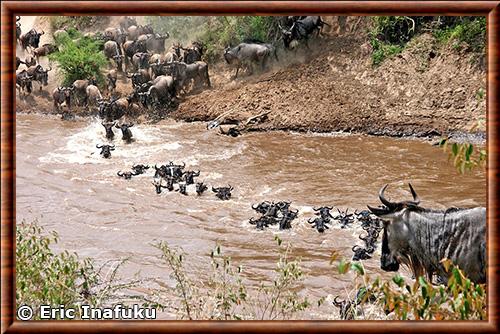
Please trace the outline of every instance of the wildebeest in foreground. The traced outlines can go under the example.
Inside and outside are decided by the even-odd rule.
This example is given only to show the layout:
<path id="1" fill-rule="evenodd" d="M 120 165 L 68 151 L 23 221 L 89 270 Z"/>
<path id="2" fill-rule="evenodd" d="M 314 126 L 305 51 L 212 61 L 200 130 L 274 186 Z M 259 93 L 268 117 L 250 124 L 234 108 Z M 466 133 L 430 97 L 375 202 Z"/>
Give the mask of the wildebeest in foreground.
<path id="1" fill-rule="evenodd" d="M 476 283 L 486 283 L 486 209 L 482 207 L 466 209 L 450 208 L 446 210 L 436 210 L 426 209 L 419 206 L 420 200 L 410 183 L 409 185 L 414 201 L 391 202 L 385 198 L 384 193 L 388 185 L 386 184 L 379 192 L 379 198 L 385 207 L 381 208 L 368 207 L 373 213 L 385 221 L 382 242 L 381 269 L 388 271 L 398 271 L 400 263 L 410 267 L 416 278 L 425 274 L 430 281 L 433 274 L 437 274 L 438 278 L 447 283 L 448 276 L 440 260 L 445 258 L 449 259 L 463 271 L 466 276 Z"/>

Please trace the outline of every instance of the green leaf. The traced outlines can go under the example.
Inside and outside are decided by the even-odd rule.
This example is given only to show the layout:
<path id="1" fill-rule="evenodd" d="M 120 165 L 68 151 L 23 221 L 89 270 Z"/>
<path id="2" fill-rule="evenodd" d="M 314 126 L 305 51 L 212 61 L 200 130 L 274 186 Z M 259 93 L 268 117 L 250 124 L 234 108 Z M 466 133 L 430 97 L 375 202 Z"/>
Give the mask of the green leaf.
<path id="1" fill-rule="evenodd" d="M 358 262 L 353 262 L 351 265 L 351 269 L 355 271 L 360 275 L 364 275 L 364 270 L 362 264 Z"/>
<path id="2" fill-rule="evenodd" d="M 340 274 L 344 274 L 348 271 L 350 262 L 345 262 L 344 258 L 343 260 L 342 258 L 338 265 L 338 270 Z"/>
<path id="3" fill-rule="evenodd" d="M 458 153 L 459 148 L 457 143 L 453 143 L 452 148 L 452 152 L 455 157 Z"/>
<path id="4" fill-rule="evenodd" d="M 393 281 L 397 286 L 402 287 L 404 283 L 404 281 L 403 277 L 398 274 L 392 278 Z"/>

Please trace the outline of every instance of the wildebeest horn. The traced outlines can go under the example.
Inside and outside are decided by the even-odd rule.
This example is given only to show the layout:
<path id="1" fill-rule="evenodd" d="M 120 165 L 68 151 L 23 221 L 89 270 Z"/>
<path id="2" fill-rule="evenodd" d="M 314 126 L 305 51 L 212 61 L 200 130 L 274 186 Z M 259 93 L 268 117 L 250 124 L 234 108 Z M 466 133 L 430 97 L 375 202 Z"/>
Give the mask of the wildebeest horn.
<path id="1" fill-rule="evenodd" d="M 355 249 L 356 247 L 359 248 L 361 247 L 359 245 L 355 245 L 352 247 L 352 251 L 355 252 Z"/>
<path id="2" fill-rule="evenodd" d="M 214 188 L 212 185 L 212 190 L 213 192 L 217 192 L 219 188 Z"/>
<path id="3" fill-rule="evenodd" d="M 340 296 L 336 296 L 334 299 L 333 304 L 338 307 L 341 307 L 342 306 L 342 302 L 337 301 L 337 300 L 339 297 Z"/>
<path id="4" fill-rule="evenodd" d="M 365 241 L 366 240 L 368 236 L 364 237 L 363 238 L 361 233 L 359 236 L 359 239 Z"/>
<path id="5" fill-rule="evenodd" d="M 42 32 L 39 34 L 41 35 L 45 34 L 44 33 L 43 29 Z"/>
<path id="6" fill-rule="evenodd" d="M 314 223 L 315 219 L 316 218 L 311 218 L 306 221 L 310 224 Z M 313 221 L 310 220 L 313 219 Z"/>
<path id="7" fill-rule="evenodd" d="M 20 16 L 16 16 L 16 22 L 19 21 L 20 21 L 21 17 Z"/>
<path id="8" fill-rule="evenodd" d="M 231 191 L 234 189 L 231 185 L 228 184 L 230 192 Z"/>
<path id="9" fill-rule="evenodd" d="M 122 175 L 123 177 L 123 172 L 122 174 L 120 170 L 119 172 L 118 170 L 117 175 L 121 177 Z M 121 173 L 121 174 L 120 175 L 120 173 Z"/>
<path id="10" fill-rule="evenodd" d="M 253 207 L 251 208 L 255 210 L 259 207 L 258 206 L 256 207 L 255 208 L 253 203 L 251 207 Z"/>
<path id="11" fill-rule="evenodd" d="M 385 191 L 388 186 L 388 184 L 387 184 L 381 188 L 379 192 L 379 198 L 382 203 L 389 208 L 394 208 L 395 206 L 395 204 L 391 202 L 386 199 L 385 200 L 384 193 Z"/>
<path id="12" fill-rule="evenodd" d="M 326 207 L 327 209 L 332 210 L 334 208 L 332 207 Z"/>
<path id="13" fill-rule="evenodd" d="M 319 211 L 321 208 L 321 207 L 317 209 L 318 208 L 313 207 L 314 212 L 315 211 Z"/>
<path id="14" fill-rule="evenodd" d="M 102 149 L 102 144 L 100 147 L 99 144 L 96 144 L 96 148 L 100 149 L 101 147 Z"/>
<path id="15" fill-rule="evenodd" d="M 412 186 L 410 182 L 409 184 L 408 184 L 413 197 L 413 202 L 416 206 L 417 205 L 420 203 L 420 200 L 418 196 Z"/>

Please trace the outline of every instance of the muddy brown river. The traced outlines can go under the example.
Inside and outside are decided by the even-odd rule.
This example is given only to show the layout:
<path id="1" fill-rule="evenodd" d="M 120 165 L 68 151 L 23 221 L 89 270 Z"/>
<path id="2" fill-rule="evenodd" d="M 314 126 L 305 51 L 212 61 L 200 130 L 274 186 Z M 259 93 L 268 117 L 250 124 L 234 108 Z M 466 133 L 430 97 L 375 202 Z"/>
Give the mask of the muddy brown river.
<path id="1" fill-rule="evenodd" d="M 484 170 L 459 176 L 441 149 L 421 141 L 341 134 L 304 134 L 280 132 L 246 134 L 237 138 L 216 135 L 216 131 L 207 131 L 203 123 L 177 123 L 169 119 L 153 125 L 138 124 L 131 128 L 136 141 L 125 145 L 117 128 L 112 159 L 103 159 L 95 146 L 106 142 L 100 121 L 87 119 L 67 122 L 51 116 L 18 114 L 16 129 L 16 199 L 17 221 L 37 219 L 46 230 L 56 230 L 60 236 L 59 248 L 77 252 L 82 257 L 92 257 L 99 263 L 112 259 L 131 258 L 122 271 L 122 276 L 131 276 L 139 270 L 142 277 L 159 277 L 170 283 L 169 272 L 158 257 L 158 252 L 151 244 L 162 239 L 174 246 L 180 246 L 187 254 L 188 271 L 202 277 L 209 261 L 208 255 L 217 243 L 221 244 L 224 254 L 230 255 L 235 262 L 243 265 L 245 278 L 252 284 L 271 280 L 277 259 L 275 234 L 293 246 L 293 255 L 300 256 L 306 277 L 301 292 L 312 300 L 328 295 L 345 294 L 351 283 L 350 277 L 339 277 L 328 262 L 333 249 L 348 257 L 352 256 L 351 246 L 362 243 L 357 237 L 362 230 L 358 222 L 345 230 L 336 225 L 321 235 L 305 221 L 313 216 L 312 206 L 326 205 L 352 209 L 365 209 L 367 204 L 378 205 L 377 192 L 384 183 L 391 183 L 386 195 L 393 200 L 410 198 L 407 183 L 411 182 L 422 200 L 422 206 L 437 208 L 452 206 L 469 207 L 486 205 L 486 182 Z M 186 162 L 186 170 L 201 170 L 201 176 L 197 179 L 216 187 L 230 184 L 235 188 L 231 201 L 219 201 L 210 190 L 198 198 L 192 185 L 188 187 L 188 197 L 173 191 L 157 195 L 152 184 L 154 169 L 128 180 L 117 177 L 117 170 L 128 171 L 133 164 L 164 164 L 169 161 Z M 299 216 L 292 224 L 292 230 L 280 231 L 274 226 L 260 232 L 247 222 L 250 217 L 258 217 L 250 206 L 265 200 L 292 200 L 291 208 L 299 210 Z M 372 260 L 363 261 L 369 273 L 380 274 L 378 250 Z M 336 311 L 330 304 L 305 317 L 323 318 Z M 171 318 L 169 314 L 160 317 Z"/>

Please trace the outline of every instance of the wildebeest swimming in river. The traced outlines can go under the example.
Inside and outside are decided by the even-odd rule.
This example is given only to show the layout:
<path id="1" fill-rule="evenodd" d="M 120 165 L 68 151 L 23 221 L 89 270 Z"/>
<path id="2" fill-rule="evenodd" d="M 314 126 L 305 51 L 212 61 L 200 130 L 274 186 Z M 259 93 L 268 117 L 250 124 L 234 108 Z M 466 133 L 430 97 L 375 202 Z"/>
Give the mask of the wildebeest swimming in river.
<path id="1" fill-rule="evenodd" d="M 212 191 L 217 194 L 215 196 L 221 200 L 229 200 L 231 196 L 231 192 L 234 188 L 233 187 L 229 185 L 228 187 L 220 187 L 218 188 L 212 187 Z"/>
<path id="2" fill-rule="evenodd" d="M 111 151 L 115 150 L 115 146 L 113 145 L 103 145 L 99 146 L 97 143 L 96 148 L 101 149 L 101 150 L 100 154 L 105 158 L 111 158 Z"/>
<path id="3" fill-rule="evenodd" d="M 486 209 L 482 207 L 466 209 L 451 208 L 446 210 L 432 210 L 419 207 L 420 200 L 410 183 L 409 187 L 413 197 L 413 201 L 391 202 L 385 198 L 384 193 L 388 185 L 386 184 L 379 192 L 379 198 L 385 207 L 381 208 L 368 207 L 374 214 L 384 220 L 384 228 L 382 242 L 381 269 L 388 271 L 398 271 L 400 263 L 410 267 L 415 277 L 426 274 L 428 279 L 432 279 L 433 274 L 437 274 L 438 278 L 446 283 L 448 276 L 440 260 L 445 258 L 449 259 L 463 271 L 465 275 L 473 281 L 479 283 L 486 283 Z"/>
<path id="4" fill-rule="evenodd" d="M 132 142 L 133 141 L 132 137 L 132 133 L 130 129 L 128 129 L 134 125 L 134 124 L 121 123 L 123 124 L 119 125 L 117 123 L 116 127 L 119 128 L 122 132 L 122 140 L 128 143 Z"/>

